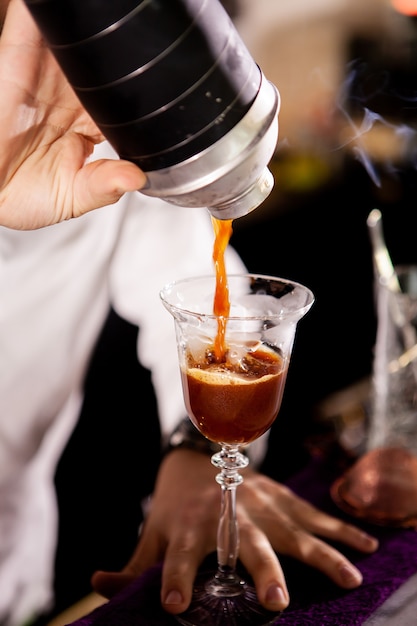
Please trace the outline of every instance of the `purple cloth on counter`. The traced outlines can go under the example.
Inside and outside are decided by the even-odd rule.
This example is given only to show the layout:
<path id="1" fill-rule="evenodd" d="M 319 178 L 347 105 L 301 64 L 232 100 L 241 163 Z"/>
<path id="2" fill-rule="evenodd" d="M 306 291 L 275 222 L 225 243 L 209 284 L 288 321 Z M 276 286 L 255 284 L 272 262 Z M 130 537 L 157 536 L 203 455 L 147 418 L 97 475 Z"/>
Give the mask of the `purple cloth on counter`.
<path id="1" fill-rule="evenodd" d="M 286 577 L 291 599 L 290 606 L 276 619 L 277 626 L 360 626 L 404 582 L 417 571 L 417 532 L 410 529 L 390 529 L 356 523 L 380 539 L 380 548 L 371 555 L 364 555 L 343 546 L 338 546 L 361 570 L 364 580 L 359 588 L 349 591 L 342 590 L 318 571 L 288 557 L 280 557 Z M 83 618 L 73 622 L 70 626 L 173 626 L 179 624 L 161 608 L 159 601 L 161 565 L 152 568 L 103 606 L 98 608 Z M 324 510 L 349 521 L 348 517 L 335 507 L 329 495 L 329 486 L 334 477 L 325 464 L 319 460 L 313 462 L 304 470 L 289 481 L 288 485 L 297 493 Z"/>

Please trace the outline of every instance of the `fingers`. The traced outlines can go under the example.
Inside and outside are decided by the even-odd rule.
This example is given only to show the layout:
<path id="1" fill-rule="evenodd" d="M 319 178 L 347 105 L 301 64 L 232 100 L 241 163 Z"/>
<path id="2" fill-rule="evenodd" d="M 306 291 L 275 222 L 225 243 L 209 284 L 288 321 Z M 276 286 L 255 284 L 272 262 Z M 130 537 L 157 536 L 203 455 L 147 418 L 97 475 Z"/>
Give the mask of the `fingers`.
<path id="1" fill-rule="evenodd" d="M 241 521 L 240 526 L 241 547 L 240 548 L 240 559 L 247 570 L 252 576 L 260 603 L 269 610 L 274 611 L 282 611 L 289 605 L 289 597 L 284 574 L 278 559 L 266 536 L 256 527 L 252 524 Z"/>
<path id="2" fill-rule="evenodd" d="M 273 531 L 269 528 L 268 536 L 275 550 L 292 557 L 322 572 L 342 588 L 351 589 L 358 587 L 362 582 L 362 575 L 358 568 L 345 557 L 340 551 L 313 534 L 306 526 L 311 524 L 300 525 L 295 522 L 282 516 L 276 523 L 278 527 Z M 323 533 L 327 532 L 319 526 L 319 531 Z M 337 536 L 338 532 L 329 534 Z M 369 546 L 367 538 L 365 544 Z"/>
<path id="3" fill-rule="evenodd" d="M 241 559 L 254 578 L 260 601 L 263 603 L 267 593 L 268 577 L 276 576 L 276 581 L 281 585 L 283 579 L 280 575 L 273 554 L 255 533 L 256 528 L 262 531 L 264 539 L 276 552 L 293 557 L 322 572 L 342 588 L 350 589 L 359 586 L 362 581 L 361 572 L 340 552 L 322 539 L 341 542 L 363 552 L 370 553 L 377 549 L 378 541 L 360 529 L 319 510 L 286 487 L 263 478 L 256 478 L 257 489 L 245 492 L 243 487 L 241 500 L 245 500 L 246 510 L 251 512 L 250 518 L 255 528 L 241 521 Z M 256 564 L 256 551 L 261 551 L 263 560 L 261 567 Z M 245 487 L 250 487 L 248 479 Z M 241 517 L 244 512 L 240 509 Z"/>
<path id="4" fill-rule="evenodd" d="M 141 534 L 141 538 L 134 552 L 126 566 L 119 572 L 96 571 L 91 578 L 91 583 L 94 590 L 105 597 L 111 598 L 148 569 L 162 560 L 164 553 L 164 548 L 157 533 L 148 530 L 146 522 Z"/>
<path id="5" fill-rule="evenodd" d="M 347 589 L 354 589 L 362 583 L 362 574 L 343 554 L 320 539 L 294 524 L 291 524 L 280 531 L 279 545 L 281 546 L 281 553 L 291 556 L 320 571 L 327 576 L 340 587 Z M 256 527 L 244 526 L 241 532 L 242 539 L 240 553 L 242 562 L 253 577 L 259 600 L 268 610 L 282 610 L 287 606 L 289 599 L 284 574 L 281 569 L 278 559 L 266 536 L 261 533 Z"/>
<path id="6" fill-rule="evenodd" d="M 183 612 L 188 606 L 191 600 L 192 588 L 197 572 L 199 563 L 193 558 L 191 553 L 179 556 L 174 553 L 164 561 L 161 592 L 161 603 L 167 612 L 175 614 Z"/>
<path id="7" fill-rule="evenodd" d="M 78 172 L 74 191 L 74 217 L 77 217 L 94 209 L 116 203 L 124 193 L 139 190 L 146 184 L 146 176 L 137 166 L 130 162 L 116 159 L 114 160 L 102 160 L 89 163 Z"/>
<path id="8" fill-rule="evenodd" d="M 339 541 L 364 552 L 372 552 L 378 548 L 377 540 L 358 528 L 319 510 L 294 494 L 291 490 L 268 479 L 256 477 L 253 482 L 249 476 L 241 488 L 241 497 L 237 507 L 240 535 L 240 559 L 254 582 L 259 600 L 266 609 L 277 612 L 285 609 L 289 602 L 289 594 L 277 553 L 286 554 L 320 571 L 341 588 L 352 589 L 362 584 L 362 574 L 345 556 L 326 540 Z M 190 493 L 180 507 L 176 500 L 174 508 L 164 506 L 172 495 L 160 487 L 163 496 L 155 498 L 137 550 L 127 567 L 120 574 L 97 572 L 93 578 L 93 587 L 108 598 L 154 563 L 163 560 L 161 602 L 167 613 L 176 614 L 185 611 L 190 602 L 194 580 L 205 557 L 215 551 L 219 507 L 217 485 L 206 488 L 204 498 L 200 489 L 198 498 L 192 488 L 194 474 L 187 473 L 188 487 L 185 493 Z M 210 475 L 208 485 L 212 485 Z"/>
<path id="9" fill-rule="evenodd" d="M 14 44 L 18 42 L 22 41 L 29 45 L 33 42 L 40 43 L 42 38 L 34 22 L 31 17 L 27 8 L 22 0 L 10 0 L 6 14 L 4 24 L 7 27 L 1 32 L 5 42 Z M 4 6 L 2 10 L 4 11 Z"/>
<path id="10" fill-rule="evenodd" d="M 378 547 L 378 540 L 361 529 L 338 518 L 332 516 L 318 509 L 289 490 L 281 487 L 281 498 L 286 497 L 285 504 L 280 499 L 280 504 L 285 509 L 286 513 L 291 520 L 305 530 L 312 534 L 336 541 L 339 541 L 353 548 L 366 553 L 373 553 Z"/>
<path id="11" fill-rule="evenodd" d="M 175 614 L 183 612 L 188 606 L 191 600 L 192 588 L 201 559 L 195 552 L 178 552 L 173 548 L 165 557 L 163 568 L 161 591 L 161 602 L 167 612 Z M 93 574 L 91 581 L 92 586 L 95 591 L 106 598 L 111 598 L 132 582 L 141 573 L 127 567 L 121 572 L 112 572 L 98 571 Z"/>
<path id="12" fill-rule="evenodd" d="M 320 539 L 301 531 L 298 537 L 298 545 L 294 552 L 294 556 L 309 565 L 324 573 L 339 586 L 346 589 L 352 589 L 358 587 L 362 582 L 363 578 L 359 569 L 352 563 L 340 552 Z"/>
<path id="13" fill-rule="evenodd" d="M 161 593 L 161 602 L 166 611 L 175 614 L 182 612 L 187 608 L 191 600 L 193 584 L 199 567 L 206 556 L 215 549 L 215 537 L 213 533 L 213 526 L 209 527 L 204 524 L 192 524 L 185 530 L 172 539 L 167 549 L 163 566 Z"/>
<path id="14" fill-rule="evenodd" d="M 106 598 L 111 598 L 133 581 L 137 575 L 120 572 L 114 572 L 96 571 L 91 578 L 91 583 L 94 590 L 95 591 Z"/>
<path id="15" fill-rule="evenodd" d="M 377 549 L 379 544 L 378 540 L 361 529 L 332 516 L 329 516 L 319 511 L 315 510 L 310 517 L 307 529 L 313 534 L 330 539 L 341 542 L 357 550 L 367 553 L 372 553 Z"/>

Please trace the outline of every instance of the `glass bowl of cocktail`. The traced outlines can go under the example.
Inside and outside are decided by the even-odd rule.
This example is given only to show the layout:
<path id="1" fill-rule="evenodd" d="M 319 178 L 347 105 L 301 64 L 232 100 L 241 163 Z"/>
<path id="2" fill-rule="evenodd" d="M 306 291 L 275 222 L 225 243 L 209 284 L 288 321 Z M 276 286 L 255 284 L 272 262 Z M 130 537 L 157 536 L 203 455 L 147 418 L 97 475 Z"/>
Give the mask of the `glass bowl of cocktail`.
<path id="1" fill-rule="evenodd" d="M 176 617 L 184 626 L 250 626 L 259 626 L 272 623 L 276 616 L 262 608 L 258 602 L 253 585 L 239 575 L 236 568 L 239 546 L 238 528 L 235 516 L 236 504 L 236 487 L 244 480 L 238 471 L 248 465 L 248 457 L 240 450 L 269 430 L 279 412 L 298 321 L 307 313 L 314 301 L 313 293 L 301 284 L 280 278 L 251 274 L 227 276 L 227 291 L 229 302 L 227 318 L 213 313 L 213 304 L 216 293 L 216 276 L 188 278 L 168 284 L 160 293 L 163 304 L 174 318 L 184 400 L 191 422 L 206 438 L 221 445 L 221 450 L 212 456 L 212 462 L 220 471 L 216 478 L 222 489 L 222 504 L 220 514 L 217 552 L 218 566 L 216 571 L 195 582 L 193 600 L 187 612 Z"/>

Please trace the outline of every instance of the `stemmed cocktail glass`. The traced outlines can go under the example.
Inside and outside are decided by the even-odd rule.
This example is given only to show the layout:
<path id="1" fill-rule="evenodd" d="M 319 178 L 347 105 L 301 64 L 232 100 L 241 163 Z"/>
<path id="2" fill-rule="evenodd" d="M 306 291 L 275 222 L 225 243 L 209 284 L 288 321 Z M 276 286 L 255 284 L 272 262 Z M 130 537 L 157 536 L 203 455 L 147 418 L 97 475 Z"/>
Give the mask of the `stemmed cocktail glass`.
<path id="1" fill-rule="evenodd" d="M 236 488 L 243 480 L 240 470 L 248 465 L 248 458 L 241 449 L 257 439 L 269 429 L 277 416 L 282 399 L 297 323 L 307 312 L 313 303 L 314 297 L 310 290 L 298 283 L 274 277 L 248 274 L 228 276 L 229 313 L 226 320 L 213 314 L 213 304 L 216 287 L 216 276 L 189 278 L 168 284 L 160 293 L 163 304 L 174 317 L 180 368 L 185 404 L 192 423 L 206 438 L 221 445 L 221 450 L 212 456 L 212 464 L 220 470 L 216 478 L 222 489 L 222 501 L 217 539 L 218 571 L 197 577 L 192 603 L 186 612 L 176 617 L 184 626 L 259 626 L 272 623 L 276 616 L 259 605 L 253 585 L 240 576 L 237 570 L 239 534 L 236 518 Z"/>

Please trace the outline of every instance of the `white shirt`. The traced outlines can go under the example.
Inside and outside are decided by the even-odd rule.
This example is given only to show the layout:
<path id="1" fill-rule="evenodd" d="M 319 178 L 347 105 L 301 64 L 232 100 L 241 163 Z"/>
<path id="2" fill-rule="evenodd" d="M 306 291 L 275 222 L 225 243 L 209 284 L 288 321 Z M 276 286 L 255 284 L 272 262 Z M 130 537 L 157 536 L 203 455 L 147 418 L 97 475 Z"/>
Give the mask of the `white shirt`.
<path id="1" fill-rule="evenodd" d="M 140 326 L 138 355 L 143 365 L 152 371 L 163 433 L 167 435 L 185 413 L 178 367 L 173 320 L 160 301 L 159 290 L 166 282 L 189 275 L 213 273 L 212 251 L 214 235 L 207 209 L 174 207 L 158 199 L 151 199 L 138 192 L 124 195 L 118 204 L 94 211 L 85 216 L 36 231 L 16 231 L 0 227 L 0 620 L 6 626 L 17 626 L 46 608 L 52 597 L 53 564 L 57 530 L 57 514 L 53 482 L 56 463 L 76 422 L 82 401 L 82 382 L 91 353 L 111 304 L 119 315 Z M 233 250 L 228 249 L 227 271 L 241 271 L 244 267 Z M 96 157 L 116 158 L 107 143 L 96 150 Z"/>

